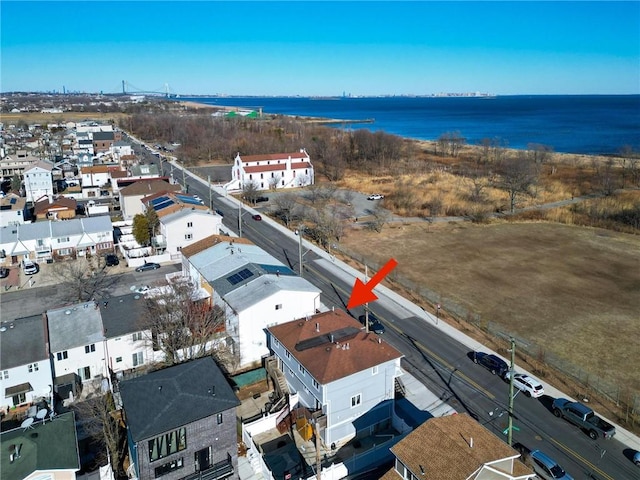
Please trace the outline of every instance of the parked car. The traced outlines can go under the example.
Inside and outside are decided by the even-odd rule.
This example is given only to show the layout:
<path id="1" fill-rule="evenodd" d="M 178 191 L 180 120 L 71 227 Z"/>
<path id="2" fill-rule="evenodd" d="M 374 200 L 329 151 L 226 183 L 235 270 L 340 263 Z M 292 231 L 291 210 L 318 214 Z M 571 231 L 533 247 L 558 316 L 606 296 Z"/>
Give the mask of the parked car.
<path id="1" fill-rule="evenodd" d="M 8 277 L 10 272 L 8 268 L 4 267 L 0 267 L 0 279 L 2 279 Z"/>
<path id="2" fill-rule="evenodd" d="M 369 330 L 377 334 L 382 334 L 385 332 L 385 328 L 383 324 L 379 320 L 371 311 L 368 315 Z M 365 315 L 360 315 L 359 320 L 362 325 L 365 325 L 366 318 Z"/>
<path id="3" fill-rule="evenodd" d="M 151 288 L 147 285 L 143 285 L 145 286 L 141 286 L 135 289 L 134 292 L 139 294 L 143 294 L 147 293 L 150 289 Z"/>
<path id="4" fill-rule="evenodd" d="M 27 259 L 24 259 L 22 262 L 23 270 L 26 275 L 30 275 L 37 274 L 39 271 L 39 266 L 38 264 Z"/>
<path id="5" fill-rule="evenodd" d="M 215 209 L 216 214 L 217 214 L 222 217 L 224 217 L 224 213 L 219 209 Z"/>
<path id="6" fill-rule="evenodd" d="M 269 201 L 269 198 L 265 196 L 258 196 L 255 200 L 256 203 L 265 202 Z"/>
<path id="7" fill-rule="evenodd" d="M 368 200 L 379 200 L 384 198 L 384 195 L 378 194 L 373 194 L 368 196 Z"/>
<path id="8" fill-rule="evenodd" d="M 594 440 L 601 436 L 606 439 L 610 439 L 616 434 L 616 428 L 605 420 L 596 415 L 594 411 L 589 407 L 579 402 L 572 402 L 567 399 L 562 398 L 558 398 L 553 401 L 552 406 L 553 412 L 556 417 L 565 419 L 587 432 L 590 438 Z"/>
<path id="9" fill-rule="evenodd" d="M 573 480 L 573 477 L 566 473 L 558 463 L 540 450 L 535 450 L 529 453 L 529 462 L 537 475 L 543 479 L 548 480 Z"/>
<path id="10" fill-rule="evenodd" d="M 540 382 L 533 378 L 525 374 L 519 373 L 515 373 L 513 382 L 515 387 L 522 391 L 529 397 L 538 398 L 544 394 L 544 390 L 543 386 Z M 510 381 L 511 372 L 507 371 L 504 376 L 505 381 Z"/>
<path id="11" fill-rule="evenodd" d="M 114 254 L 108 254 L 105 256 L 105 260 L 106 266 L 115 266 L 119 264 L 119 260 L 117 256 Z"/>
<path id="12" fill-rule="evenodd" d="M 261 221 L 262 219 L 261 215 L 257 214 L 253 215 L 252 216 L 253 220 L 257 221 Z"/>
<path id="13" fill-rule="evenodd" d="M 636 466 L 640 467 L 640 451 L 638 451 L 634 454 L 633 461 Z"/>
<path id="14" fill-rule="evenodd" d="M 492 374 L 496 375 L 496 374 L 503 378 L 509 370 L 507 363 L 495 355 L 482 352 L 474 352 L 473 357 L 474 363 L 479 364 L 488 369 Z"/>
<path id="15" fill-rule="evenodd" d="M 138 266 L 135 270 L 137 272 L 141 272 L 149 270 L 154 270 L 160 268 L 160 265 L 156 263 L 150 262 L 146 262 L 142 265 Z"/>

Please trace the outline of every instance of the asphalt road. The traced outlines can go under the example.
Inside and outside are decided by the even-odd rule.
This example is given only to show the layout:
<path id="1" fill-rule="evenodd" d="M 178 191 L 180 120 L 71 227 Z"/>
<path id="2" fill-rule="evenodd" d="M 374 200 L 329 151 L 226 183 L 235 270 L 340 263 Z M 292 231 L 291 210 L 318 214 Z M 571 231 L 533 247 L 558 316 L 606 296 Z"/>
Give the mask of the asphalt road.
<path id="1" fill-rule="evenodd" d="M 507 425 L 508 384 L 482 367 L 473 363 L 468 348 L 421 318 L 417 318 L 403 306 L 385 297 L 380 297 L 370 308 L 387 328 L 383 338 L 404 354 L 403 367 L 458 411 L 468 413 L 501 437 Z M 640 478 L 640 469 L 631 462 L 634 451 L 616 439 L 592 441 L 584 432 L 562 419 L 556 418 L 551 411 L 552 396 L 534 399 L 518 393 L 514 400 L 513 440 L 533 450 L 539 448 L 555 459 L 576 479 L 624 480 Z M 321 301 L 325 306 L 346 309 L 354 278 L 329 260 L 305 249 L 303 276 L 322 290 Z M 295 271 L 299 272 L 299 237 L 288 235 L 266 221 L 256 221 L 251 218 L 252 211 L 242 207 L 242 236 L 248 238 Z M 189 185 L 189 193 L 198 194 L 205 203 L 224 212 L 223 226 L 238 234 L 238 216 L 240 212 L 235 203 L 209 191 L 208 186 L 190 178 L 183 178 L 183 173 L 177 166 L 172 168 L 175 180 Z M 356 318 L 364 311 L 361 307 L 349 312 Z M 165 174 L 169 167 L 164 163 Z M 267 207 L 263 204 L 258 211 Z"/>

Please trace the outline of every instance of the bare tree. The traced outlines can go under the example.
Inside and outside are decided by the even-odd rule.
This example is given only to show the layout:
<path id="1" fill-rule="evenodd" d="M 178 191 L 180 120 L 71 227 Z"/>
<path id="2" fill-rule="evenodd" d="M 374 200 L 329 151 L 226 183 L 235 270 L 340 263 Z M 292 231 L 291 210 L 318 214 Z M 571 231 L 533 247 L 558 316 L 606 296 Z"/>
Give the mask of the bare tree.
<path id="1" fill-rule="evenodd" d="M 553 147 L 541 144 L 533 143 L 529 143 L 527 146 L 528 150 L 527 151 L 528 157 L 536 164 L 542 164 L 547 162 L 552 156 L 554 151 Z"/>
<path id="2" fill-rule="evenodd" d="M 277 174 L 268 180 L 269 188 L 272 190 L 276 190 L 278 187 L 282 178 L 280 174 Z"/>
<path id="3" fill-rule="evenodd" d="M 86 433 L 91 440 L 101 447 L 96 461 L 101 465 L 110 462 L 115 478 L 126 478 L 123 468 L 123 461 L 126 456 L 126 431 L 120 426 L 119 413 L 116 409 L 111 391 L 80 402 L 74 403 L 72 407 L 76 415 L 76 423 L 82 426 L 82 430 Z"/>
<path id="4" fill-rule="evenodd" d="M 371 228 L 378 233 L 380 233 L 385 225 L 391 220 L 391 214 L 387 210 L 383 209 L 380 205 L 376 205 L 376 206 L 372 212 L 372 219 L 370 223 Z"/>
<path id="5" fill-rule="evenodd" d="M 242 189 L 243 193 L 243 198 L 250 202 L 254 204 L 256 203 L 257 199 L 260 195 L 260 190 L 259 192 L 257 184 L 254 180 L 249 180 L 243 183 Z"/>
<path id="6" fill-rule="evenodd" d="M 498 186 L 507 191 L 510 201 L 510 210 L 513 214 L 518 195 L 530 194 L 530 190 L 537 180 L 537 173 L 532 163 L 522 153 L 516 157 L 507 159 L 502 162 L 502 170 L 501 175 L 498 181 Z"/>
<path id="7" fill-rule="evenodd" d="M 438 138 L 436 142 L 438 149 L 440 155 L 444 156 L 448 155 L 453 157 L 457 157 L 463 145 L 465 144 L 466 140 L 461 136 L 460 132 L 457 131 L 453 132 L 447 132 L 441 135 Z"/>
<path id="8" fill-rule="evenodd" d="M 593 162 L 594 167 L 595 183 L 601 193 L 607 196 L 613 195 L 617 187 L 617 183 L 614 160 L 612 158 L 608 158 L 604 163 L 599 162 L 594 157 Z"/>
<path id="9" fill-rule="evenodd" d="M 219 355 L 226 361 L 230 361 L 225 350 L 222 346 L 225 327 L 225 316 L 223 310 L 215 306 L 211 306 L 208 299 L 200 300 L 198 288 L 186 279 L 175 280 L 159 294 L 145 296 L 146 311 L 140 320 L 142 328 L 152 332 L 153 349 L 163 351 L 165 364 L 172 365 L 184 361 L 205 356 L 210 354 Z"/>
<path id="10" fill-rule="evenodd" d="M 59 283 L 64 284 L 63 293 L 63 300 L 69 302 L 85 302 L 97 297 L 102 297 L 108 294 L 109 290 L 116 281 L 116 277 L 107 276 L 104 270 L 104 265 L 97 267 L 88 260 L 81 258 L 71 262 L 56 262 L 51 266 Z"/>
<path id="11" fill-rule="evenodd" d="M 278 210 L 274 213 L 278 216 L 284 221 L 286 226 L 289 226 L 290 223 L 295 214 L 295 212 L 297 205 L 297 200 L 295 195 L 291 193 L 285 193 L 280 195 L 275 198 L 274 203 L 277 209 Z"/>

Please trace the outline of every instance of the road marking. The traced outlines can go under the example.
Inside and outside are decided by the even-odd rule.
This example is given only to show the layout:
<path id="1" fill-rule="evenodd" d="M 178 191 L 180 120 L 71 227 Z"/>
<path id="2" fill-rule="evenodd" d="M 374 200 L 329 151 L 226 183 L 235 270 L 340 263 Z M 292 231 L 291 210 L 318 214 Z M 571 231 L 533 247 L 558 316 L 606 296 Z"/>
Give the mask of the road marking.
<path id="1" fill-rule="evenodd" d="M 603 478 L 607 480 L 616 480 L 610 476 L 600 469 L 595 465 L 568 447 L 554 439 L 553 437 L 550 437 L 550 440 L 567 453 L 579 460 L 591 468 L 593 472 L 599 474 Z"/>

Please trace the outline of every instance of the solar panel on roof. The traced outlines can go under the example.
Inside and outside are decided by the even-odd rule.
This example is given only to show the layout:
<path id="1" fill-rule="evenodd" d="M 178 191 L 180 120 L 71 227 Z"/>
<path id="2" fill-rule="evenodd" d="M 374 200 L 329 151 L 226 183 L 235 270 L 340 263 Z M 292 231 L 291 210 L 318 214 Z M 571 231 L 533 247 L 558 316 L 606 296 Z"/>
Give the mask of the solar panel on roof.
<path id="1" fill-rule="evenodd" d="M 184 195 L 176 195 L 176 198 L 182 202 L 187 204 L 200 205 L 201 205 L 201 202 L 197 200 L 193 197 Z"/>
<path id="2" fill-rule="evenodd" d="M 242 270 L 228 277 L 227 278 L 227 282 L 228 280 L 231 285 L 235 285 L 250 277 L 254 275 L 255 274 L 248 269 L 246 268 Z"/>
<path id="3" fill-rule="evenodd" d="M 154 210 L 156 210 L 157 211 L 167 207 L 174 204 L 175 202 L 172 200 L 168 198 L 164 202 L 153 205 Z"/>
<path id="4" fill-rule="evenodd" d="M 166 196 L 162 196 L 151 200 L 151 204 L 154 205 L 164 202 L 170 199 Z"/>

